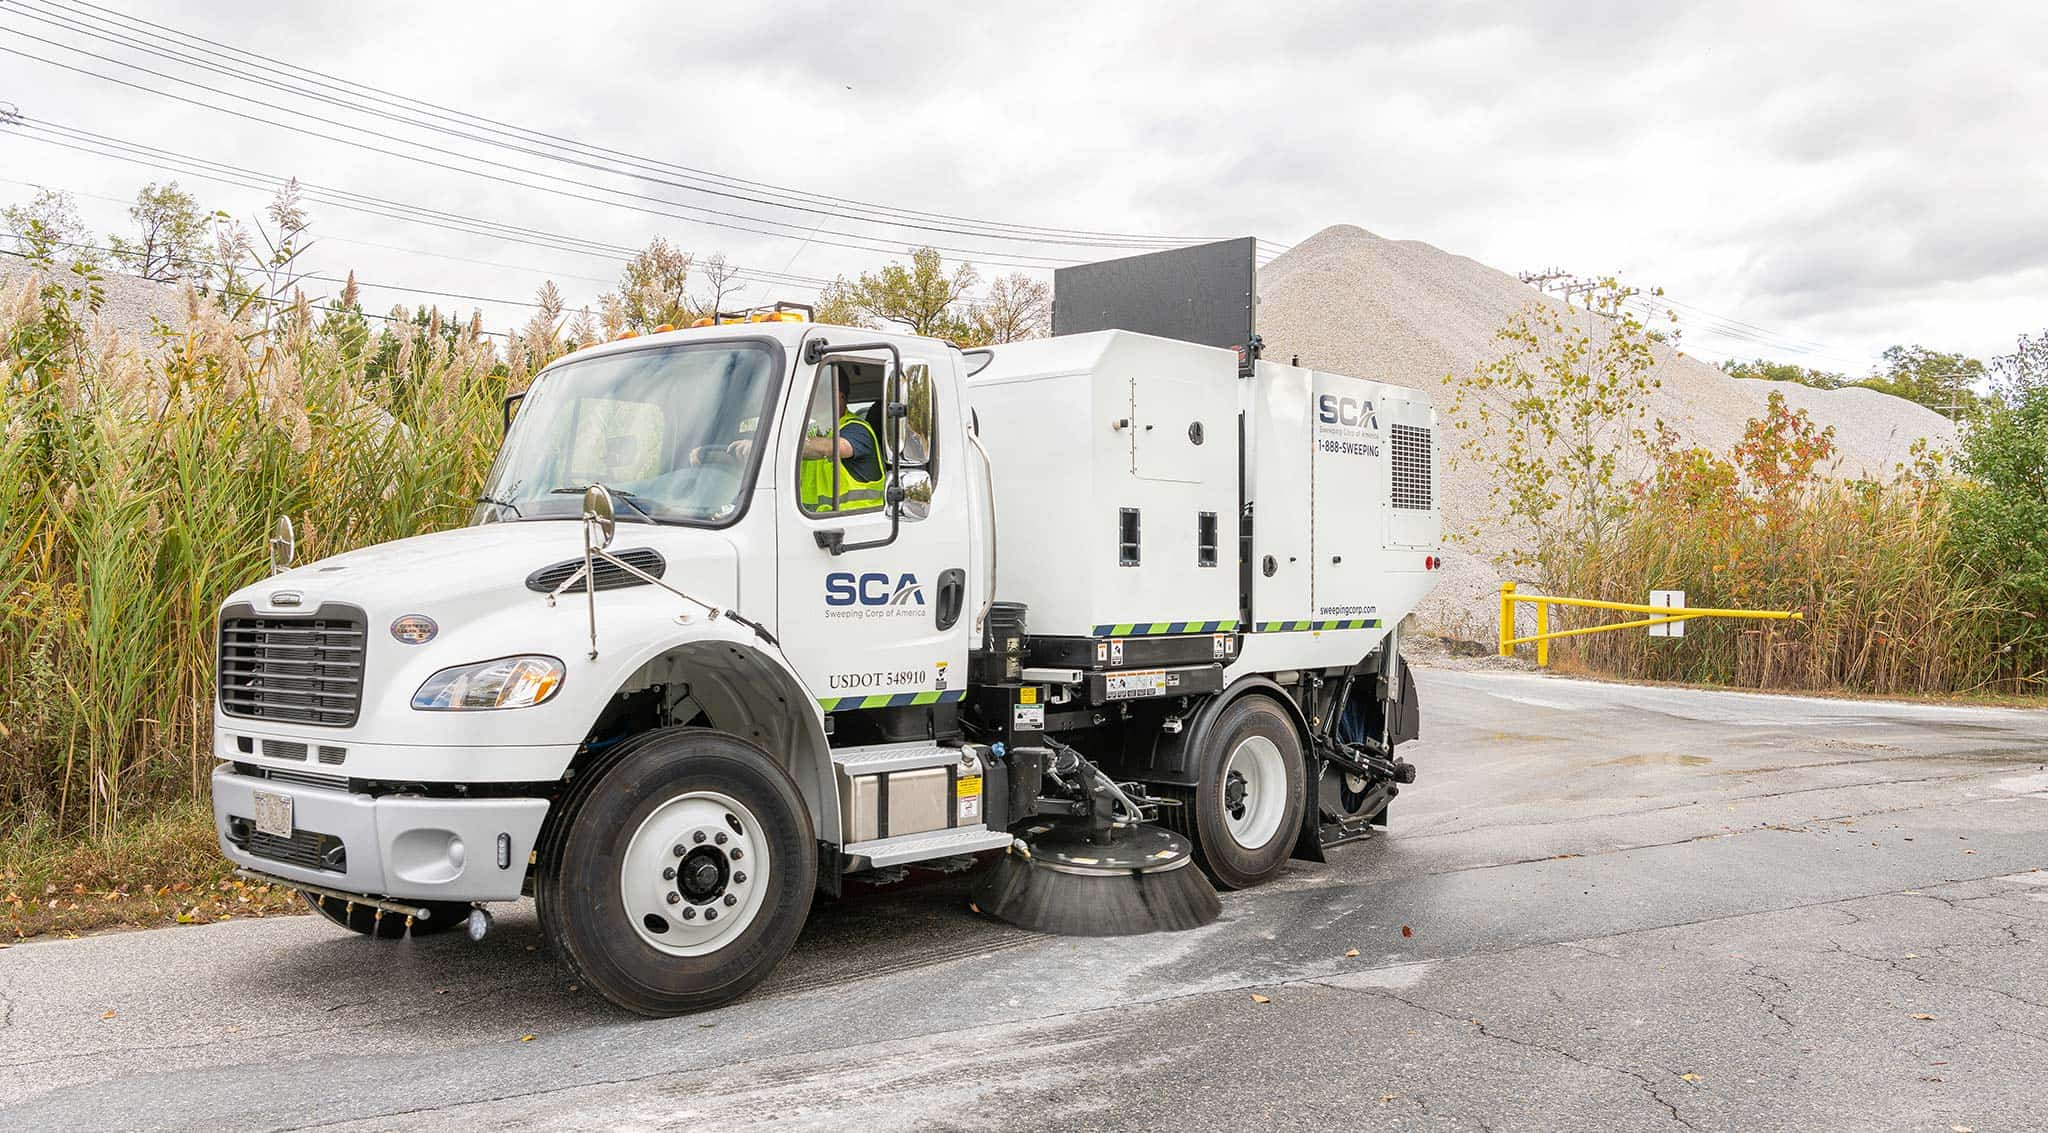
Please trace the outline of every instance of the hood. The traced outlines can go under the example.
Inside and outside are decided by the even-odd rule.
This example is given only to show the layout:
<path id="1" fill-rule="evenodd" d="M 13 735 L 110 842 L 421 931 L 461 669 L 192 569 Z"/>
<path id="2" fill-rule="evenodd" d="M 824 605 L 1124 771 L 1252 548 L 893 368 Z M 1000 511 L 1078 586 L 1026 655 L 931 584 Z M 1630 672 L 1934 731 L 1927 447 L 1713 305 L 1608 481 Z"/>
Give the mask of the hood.
<path id="1" fill-rule="evenodd" d="M 344 602 L 376 613 L 387 611 L 427 613 L 447 624 L 539 597 L 525 583 L 539 569 L 583 558 L 582 525 L 574 520 L 497 523 L 449 530 L 362 548 L 302 565 L 242 588 L 229 601 L 250 603 L 261 613 L 312 612 L 325 602 Z M 656 550 L 666 563 L 663 581 L 714 603 L 733 603 L 737 597 L 737 551 L 722 533 L 696 528 L 620 522 L 609 550 L 616 554 L 640 547 Z"/>

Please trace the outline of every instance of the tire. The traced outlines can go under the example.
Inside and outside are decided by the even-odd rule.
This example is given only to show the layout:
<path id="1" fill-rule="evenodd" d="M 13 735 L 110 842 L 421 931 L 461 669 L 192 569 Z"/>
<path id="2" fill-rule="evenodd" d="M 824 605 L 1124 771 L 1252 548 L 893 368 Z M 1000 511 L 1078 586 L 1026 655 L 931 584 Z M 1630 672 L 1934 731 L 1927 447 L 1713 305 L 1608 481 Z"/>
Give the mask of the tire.
<path id="1" fill-rule="evenodd" d="M 331 922 L 352 932 L 379 939 L 398 939 L 407 934 L 406 917 L 386 912 L 380 918 L 378 909 L 372 906 L 356 904 L 302 890 L 301 895 L 314 910 Z M 427 920 L 414 920 L 410 933 L 416 937 L 432 935 L 464 925 L 470 907 L 467 903 L 428 901 L 419 903 L 433 913 Z"/>
<path id="2" fill-rule="evenodd" d="M 806 806 L 791 777 L 761 748 L 726 733 L 691 728 L 656 731 L 624 746 L 572 791 L 545 844 L 534 891 L 543 933 L 571 973 L 616 1005 L 645 1016 L 670 1016 L 714 1007 L 742 996 L 764 978 L 791 948 L 807 917 L 816 880 L 818 850 Z"/>
<path id="3" fill-rule="evenodd" d="M 1291 716 L 1269 697 L 1250 693 L 1227 705 L 1204 737 L 1194 765 L 1199 784 L 1194 788 L 1161 788 L 1164 795 L 1181 800 L 1181 806 L 1161 810 L 1164 824 L 1190 837 L 1199 863 L 1221 888 L 1245 889 L 1270 881 L 1290 857 L 1299 832 L 1304 804 L 1305 761 L 1301 741 Z"/>

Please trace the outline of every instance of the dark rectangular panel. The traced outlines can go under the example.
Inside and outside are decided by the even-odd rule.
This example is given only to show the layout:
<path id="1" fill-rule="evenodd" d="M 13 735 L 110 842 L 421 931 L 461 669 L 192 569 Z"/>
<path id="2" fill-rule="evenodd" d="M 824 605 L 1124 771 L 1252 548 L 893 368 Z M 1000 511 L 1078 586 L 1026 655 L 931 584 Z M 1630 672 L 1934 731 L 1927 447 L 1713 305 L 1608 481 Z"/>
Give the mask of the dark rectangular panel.
<path id="1" fill-rule="evenodd" d="M 1109 329 L 1120 329 L 1237 350 L 1243 360 L 1254 337 L 1256 242 L 1249 237 L 1058 269 L 1054 273 L 1053 334 L 1066 335 Z"/>

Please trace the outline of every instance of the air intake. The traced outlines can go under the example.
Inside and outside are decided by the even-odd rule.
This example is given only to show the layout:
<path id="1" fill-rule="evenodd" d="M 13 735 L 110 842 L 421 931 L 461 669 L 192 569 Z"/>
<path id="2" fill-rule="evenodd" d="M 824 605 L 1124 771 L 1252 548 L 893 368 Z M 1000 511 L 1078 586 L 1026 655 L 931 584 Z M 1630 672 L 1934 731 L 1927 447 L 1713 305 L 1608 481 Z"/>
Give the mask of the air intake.
<path id="1" fill-rule="evenodd" d="M 549 594 L 583 566 L 583 559 L 576 558 L 542 568 L 529 575 L 525 582 L 528 589 Z M 600 559 L 594 565 L 597 591 L 604 591 L 646 585 L 645 581 L 630 574 L 613 563 Z M 664 576 L 666 564 L 664 558 L 652 548 L 631 548 L 616 553 L 617 557 L 650 576 L 660 578 Z M 583 593 L 586 588 L 585 580 L 579 579 L 564 593 Z"/>
<path id="2" fill-rule="evenodd" d="M 1391 487 L 1392 506 L 1398 509 L 1417 510 L 1431 510 L 1434 506 L 1431 443 L 1431 429 L 1394 423 L 1391 427 L 1392 482 Z"/>

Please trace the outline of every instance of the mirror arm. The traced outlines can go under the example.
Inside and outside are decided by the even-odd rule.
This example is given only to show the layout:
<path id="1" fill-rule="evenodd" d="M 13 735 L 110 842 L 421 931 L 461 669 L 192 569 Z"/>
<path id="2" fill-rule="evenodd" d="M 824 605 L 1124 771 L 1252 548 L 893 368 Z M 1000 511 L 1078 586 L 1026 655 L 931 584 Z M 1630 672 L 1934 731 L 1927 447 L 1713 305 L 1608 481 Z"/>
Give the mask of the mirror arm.
<path id="1" fill-rule="evenodd" d="M 518 393 L 508 395 L 503 399 L 502 412 L 502 433 L 508 434 L 513 415 L 514 407 L 525 399 L 528 391 L 522 391 Z"/>

